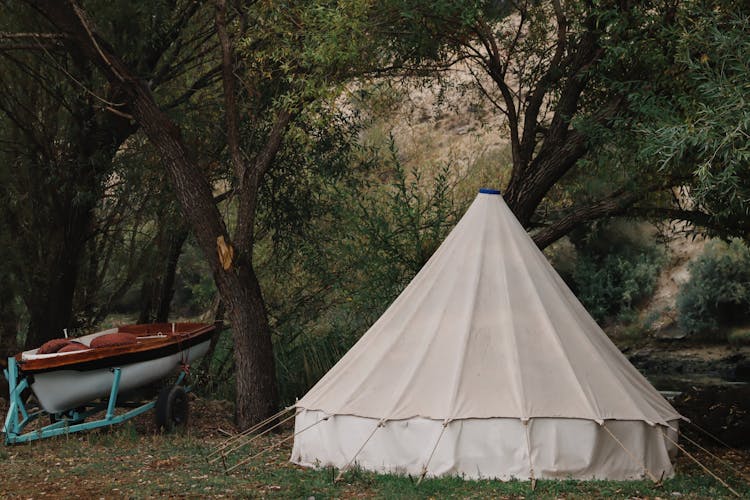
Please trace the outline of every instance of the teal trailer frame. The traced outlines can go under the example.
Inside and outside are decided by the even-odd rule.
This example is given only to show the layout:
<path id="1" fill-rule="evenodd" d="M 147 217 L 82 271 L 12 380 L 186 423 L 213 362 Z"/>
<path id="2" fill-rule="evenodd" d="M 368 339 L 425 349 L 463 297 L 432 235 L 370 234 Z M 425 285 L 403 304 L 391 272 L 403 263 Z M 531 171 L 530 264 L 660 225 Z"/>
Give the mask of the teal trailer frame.
<path id="1" fill-rule="evenodd" d="M 10 404 L 3 428 L 6 445 L 23 443 L 65 434 L 69 434 L 119 424 L 150 410 L 156 406 L 156 400 L 135 406 L 124 403 L 120 406 L 129 406 L 133 409 L 115 416 L 118 396 L 121 372 L 121 368 L 117 367 L 111 368 L 113 378 L 110 392 L 106 402 L 94 403 L 88 403 L 78 408 L 59 413 L 52 414 L 40 409 L 33 412 L 28 411 L 24 402 L 22 394 L 30 385 L 28 378 L 22 374 L 15 359 L 12 357 L 8 359 L 8 366 L 4 373 L 9 385 L 9 400 Z M 24 429 L 31 423 L 46 415 L 51 415 L 54 422 L 40 428 L 24 433 Z M 105 417 L 87 422 L 84 420 L 106 409 Z M 181 384 L 186 374 L 185 371 L 181 371 L 175 384 Z M 186 393 L 191 389 L 185 386 Z"/>

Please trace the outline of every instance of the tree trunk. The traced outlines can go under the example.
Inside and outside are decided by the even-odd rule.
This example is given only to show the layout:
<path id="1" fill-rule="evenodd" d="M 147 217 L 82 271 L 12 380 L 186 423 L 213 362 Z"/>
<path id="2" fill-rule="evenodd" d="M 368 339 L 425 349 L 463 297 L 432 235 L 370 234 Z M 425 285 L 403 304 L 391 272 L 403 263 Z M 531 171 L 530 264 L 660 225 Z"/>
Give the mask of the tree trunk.
<path id="1" fill-rule="evenodd" d="M 157 285 L 155 281 L 156 279 L 154 275 L 148 272 L 147 275 L 143 277 L 140 294 L 140 312 L 137 321 L 138 324 L 152 323 L 154 304 L 154 298 L 156 294 Z"/>
<path id="2" fill-rule="evenodd" d="M 236 366 L 237 405 L 236 410 L 237 421 L 240 428 L 245 428 L 275 412 L 278 402 L 272 343 L 264 304 L 259 284 L 247 255 L 241 255 L 226 266 L 219 261 L 217 240 L 220 236 L 231 247 L 228 235 L 212 196 L 210 185 L 197 166 L 190 160 L 177 127 L 156 105 L 147 89 L 133 79 L 129 89 L 133 94 L 133 114 L 154 146 L 158 150 L 170 173 L 175 190 L 184 212 L 191 223 L 196 238 L 212 269 L 217 288 L 227 308 L 232 325 Z"/>
<path id="3" fill-rule="evenodd" d="M 241 280 L 250 286 L 242 287 L 223 282 L 220 287 L 227 289 L 222 295 L 234 335 L 236 379 L 236 419 L 240 428 L 246 428 L 258 421 L 260 416 L 269 416 L 277 410 L 278 397 L 273 350 L 267 314 L 260 287 L 252 267 L 248 267 Z M 252 331 L 252 335 L 238 333 Z"/>
<path id="4" fill-rule="evenodd" d="M 140 293 L 140 306 L 139 323 L 162 323 L 167 322 L 171 308 L 171 303 L 174 293 L 174 286 L 178 261 L 189 232 L 187 228 L 179 228 L 175 231 L 165 230 L 166 234 L 161 234 L 158 253 L 154 258 L 157 262 L 154 266 L 146 271 Z"/>
<path id="5" fill-rule="evenodd" d="M 189 233 L 188 228 L 181 228 L 174 233 L 170 234 L 168 252 L 164 271 L 161 277 L 160 290 L 155 320 L 158 323 L 167 322 L 171 308 L 171 302 L 174 295 L 174 287 L 177 267 L 182 250 Z"/>
<path id="6" fill-rule="evenodd" d="M 26 349 L 34 348 L 53 338 L 63 337 L 65 328 L 70 331 L 75 326 L 72 316 L 72 304 L 76 283 L 77 265 L 65 268 L 57 268 L 63 271 L 58 278 L 52 278 L 47 289 L 38 291 L 25 298 L 29 314 L 29 325 L 24 345 Z"/>
<path id="7" fill-rule="evenodd" d="M 506 202 L 523 226 L 528 227 L 537 208 L 550 190 L 575 164 L 587 151 L 585 139 L 580 133 L 572 132 L 560 141 L 553 144 L 545 143 L 547 154 L 537 156 L 525 170 L 530 173 L 525 176 L 514 177 L 508 185 Z M 521 166 L 514 165 L 514 170 L 520 170 Z"/>
<path id="8" fill-rule="evenodd" d="M 18 349 L 17 343 L 18 325 L 18 317 L 14 305 L 14 295 L 12 287 L 6 286 L 0 287 L 0 361 L 4 361 L 8 357 L 15 354 Z M 0 386 L 5 385 L 0 382 Z"/>
<path id="9" fill-rule="evenodd" d="M 12 286 L 2 286 L 0 289 L 0 370 L 7 368 L 7 358 L 16 354 L 18 350 L 17 340 L 18 324 L 18 317 L 14 305 L 14 295 Z M 9 388 L 4 379 L 0 379 L 0 398 L 8 400 L 9 396 Z"/>
<path id="10" fill-rule="evenodd" d="M 74 208 L 59 214 L 59 224 L 65 230 L 51 232 L 48 236 L 47 245 L 39 244 L 49 252 L 53 253 L 52 258 L 42 260 L 34 263 L 38 268 L 26 271 L 34 274 L 29 286 L 23 292 L 29 315 L 29 325 L 24 345 L 27 349 L 34 348 L 51 339 L 62 337 L 64 328 L 70 330 L 77 326 L 73 317 L 73 302 L 78 276 L 80 261 L 93 214 L 93 204 Z"/>

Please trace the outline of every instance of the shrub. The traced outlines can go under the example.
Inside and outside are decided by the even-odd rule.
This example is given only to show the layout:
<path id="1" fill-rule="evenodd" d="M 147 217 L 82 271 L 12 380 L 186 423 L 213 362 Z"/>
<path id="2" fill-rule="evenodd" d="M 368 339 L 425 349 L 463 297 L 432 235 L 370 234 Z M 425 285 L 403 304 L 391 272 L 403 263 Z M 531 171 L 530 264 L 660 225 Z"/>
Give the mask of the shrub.
<path id="1" fill-rule="evenodd" d="M 387 151 L 381 151 L 367 160 L 378 166 L 376 171 L 364 173 L 359 183 L 338 183 L 329 190 L 318 192 L 314 201 L 319 207 L 307 233 L 287 234 L 285 245 L 272 247 L 268 242 L 256 245 L 256 261 L 273 332 L 277 372 L 281 401 L 288 403 L 301 396 L 338 361 L 384 311 L 428 260 L 455 223 L 464 201 L 455 200 L 455 183 L 451 180 L 449 166 L 406 169 L 392 141 Z"/>
<path id="2" fill-rule="evenodd" d="M 652 294 L 654 290 L 661 265 L 661 259 L 654 253 L 645 252 L 636 254 L 612 254 L 599 258 L 590 255 L 579 257 L 579 263 L 575 271 L 574 276 L 578 291 L 578 297 L 592 315 L 598 322 L 613 316 L 627 316 L 638 303 Z"/>
<path id="3" fill-rule="evenodd" d="M 573 235 L 578 254 L 572 274 L 572 287 L 578 298 L 598 322 L 615 317 L 623 321 L 632 320 L 634 307 L 653 294 L 660 270 L 664 262 L 664 252 L 652 240 L 643 237 L 642 228 L 624 226 L 621 222 L 591 229 L 584 235 Z"/>
<path id="4" fill-rule="evenodd" d="M 689 265 L 690 278 L 682 287 L 677 297 L 678 323 L 689 334 L 716 333 L 723 327 L 740 324 L 750 320 L 750 249 L 739 240 L 735 239 L 730 242 L 714 241 L 708 244 L 702 255 Z"/>

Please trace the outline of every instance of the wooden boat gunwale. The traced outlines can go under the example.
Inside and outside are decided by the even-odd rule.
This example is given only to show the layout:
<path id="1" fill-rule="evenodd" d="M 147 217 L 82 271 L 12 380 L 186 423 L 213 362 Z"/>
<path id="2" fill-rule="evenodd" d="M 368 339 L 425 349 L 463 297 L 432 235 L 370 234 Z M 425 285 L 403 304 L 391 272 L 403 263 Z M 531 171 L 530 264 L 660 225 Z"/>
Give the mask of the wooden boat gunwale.
<path id="1" fill-rule="evenodd" d="M 157 324 L 129 325 L 97 333 L 120 332 L 131 333 L 145 337 L 152 337 L 139 339 L 137 343 L 117 346 L 100 347 L 48 356 L 41 358 L 24 358 L 24 354 L 34 354 L 36 349 L 17 354 L 15 358 L 21 371 L 28 374 L 48 372 L 63 369 L 81 371 L 86 371 L 150 360 L 176 353 L 206 341 L 216 330 L 215 324 L 197 323 L 161 323 Z M 153 335 L 164 334 L 163 338 L 153 338 Z M 97 336 L 96 333 L 82 338 Z"/>

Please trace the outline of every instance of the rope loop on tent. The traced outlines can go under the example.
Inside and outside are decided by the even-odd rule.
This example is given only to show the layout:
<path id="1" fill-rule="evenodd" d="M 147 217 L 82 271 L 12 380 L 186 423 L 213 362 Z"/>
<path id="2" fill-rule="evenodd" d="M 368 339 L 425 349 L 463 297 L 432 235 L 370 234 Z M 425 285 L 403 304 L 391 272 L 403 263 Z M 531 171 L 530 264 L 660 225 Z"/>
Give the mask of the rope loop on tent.
<path id="1" fill-rule="evenodd" d="M 429 455 L 427 460 L 424 465 L 421 472 L 420 477 L 417 482 L 417 487 L 425 477 L 428 471 L 428 467 L 431 461 L 441 439 L 444 434 L 447 426 L 454 420 L 450 418 L 446 418 L 443 422 L 441 430 L 436 441 Z"/>
<path id="2" fill-rule="evenodd" d="M 344 474 L 350 467 L 356 458 L 378 429 L 384 426 L 386 422 L 387 418 L 381 418 L 377 423 L 375 427 L 364 442 L 362 444 L 357 451 L 343 468 L 339 472 L 334 481 L 334 483 L 340 481 Z"/>
<path id="3" fill-rule="evenodd" d="M 658 484 L 660 481 L 646 466 L 643 462 L 636 457 L 615 435 L 612 431 L 607 428 L 606 423 L 605 423 L 600 426 L 605 429 L 610 436 L 615 440 L 631 459 L 634 463 L 640 466 L 646 474 L 650 477 L 653 482 Z"/>
<path id="4" fill-rule="evenodd" d="M 688 456 L 692 460 L 697 464 L 705 471 L 718 481 L 737 497 L 740 498 L 743 497 L 727 483 L 715 474 L 710 470 L 694 456 L 691 454 L 683 447 L 670 437 L 669 437 L 667 433 L 662 430 L 662 433 L 667 440 L 674 444 L 677 448 Z"/>

